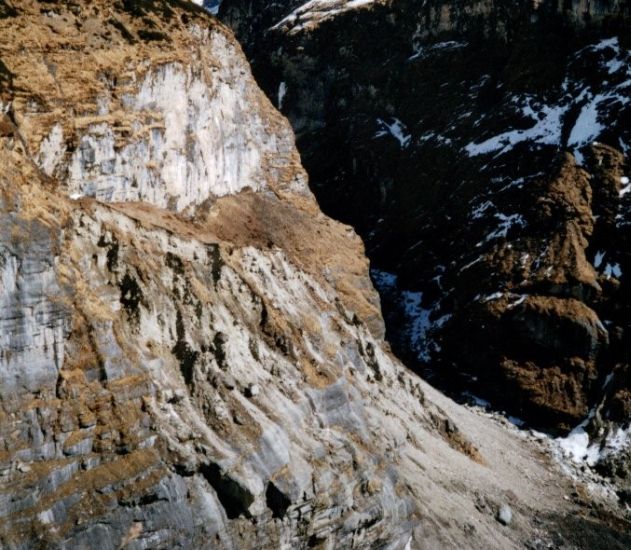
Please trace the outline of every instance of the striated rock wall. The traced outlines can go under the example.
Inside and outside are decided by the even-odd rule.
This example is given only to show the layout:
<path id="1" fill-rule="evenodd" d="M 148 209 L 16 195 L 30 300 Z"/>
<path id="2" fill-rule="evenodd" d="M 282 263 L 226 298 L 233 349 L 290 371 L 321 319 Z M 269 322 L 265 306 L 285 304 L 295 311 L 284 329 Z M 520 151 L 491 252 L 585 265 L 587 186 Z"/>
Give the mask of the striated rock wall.
<path id="1" fill-rule="evenodd" d="M 64 342 L 69 331 L 70 313 L 63 303 L 64 293 L 56 278 L 55 254 L 59 249 L 59 241 L 48 232 L 46 227 L 38 220 L 24 220 L 14 214 L 8 214 L 4 219 L 0 241 L 2 245 L 1 268 L 2 293 L 0 297 L 2 326 L 0 338 L 2 385 L 0 389 L 0 399 L 10 400 L 18 390 L 36 391 L 40 388 L 54 385 L 64 360 Z"/>
<path id="2" fill-rule="evenodd" d="M 228 65 L 224 60 L 237 57 L 238 47 L 222 31 L 193 27 L 184 44 L 173 46 L 179 35 L 173 27 L 174 14 L 165 24 L 164 34 L 155 38 L 162 47 L 158 58 L 150 60 L 142 49 L 133 46 L 135 39 L 124 23 L 115 17 L 107 19 L 104 34 L 92 37 L 76 29 L 73 20 L 52 8 L 37 21 L 23 20 L 32 27 L 33 37 L 27 40 L 24 51 L 5 61 L 9 71 L 18 72 L 13 84 L 21 90 L 11 101 L 12 115 L 21 126 L 28 129 L 27 146 L 46 174 L 57 179 L 69 195 L 94 197 L 108 201 L 142 200 L 159 206 L 182 210 L 210 198 L 235 192 L 247 187 L 257 190 L 273 185 L 307 189 L 304 178 L 298 169 L 291 131 L 267 108 L 255 83 L 241 76 L 250 70 L 244 62 Z M 80 53 L 73 64 L 64 62 L 63 55 L 49 43 L 43 59 L 37 57 L 37 43 L 51 34 L 58 37 L 56 47 L 73 48 Z M 85 26 L 96 25 L 99 17 L 85 7 Z M 8 29 L 7 43 L 18 38 L 21 28 Z M 89 42 L 105 36 L 109 41 L 94 45 Z M 109 49 L 110 40 L 117 46 L 114 52 Z M 291 173 L 285 168 L 276 171 L 275 165 L 291 168 Z"/>

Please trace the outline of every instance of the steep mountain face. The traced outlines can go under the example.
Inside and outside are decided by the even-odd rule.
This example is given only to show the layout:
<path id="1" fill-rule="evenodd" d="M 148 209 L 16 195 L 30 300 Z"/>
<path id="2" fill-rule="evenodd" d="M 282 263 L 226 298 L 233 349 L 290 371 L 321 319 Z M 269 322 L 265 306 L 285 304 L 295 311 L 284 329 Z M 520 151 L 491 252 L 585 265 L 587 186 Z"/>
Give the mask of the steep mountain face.
<path id="1" fill-rule="evenodd" d="M 360 240 L 352 229 L 322 215 L 309 189 L 289 125 L 256 86 L 245 58 L 230 32 L 194 3 L 157 1 L 0 1 L 0 545 L 4 548 L 320 548 L 547 547 L 554 544 L 624 549 L 629 543 L 623 516 L 608 512 L 612 495 L 564 476 L 550 458 L 545 444 L 454 404 L 409 372 L 392 356 L 383 340 L 383 323 Z"/>
<path id="2" fill-rule="evenodd" d="M 442 388 L 481 396 L 531 425 L 562 435 L 589 417 L 571 436 L 586 441 L 588 430 L 593 445 L 577 454 L 627 483 L 631 410 L 629 378 L 630 290 L 625 274 L 631 269 L 629 241 L 631 77 L 628 25 L 631 6 L 625 1 L 460 2 L 395 0 L 358 2 L 324 1 L 274 3 L 273 8 L 254 0 L 225 0 L 219 12 L 245 46 L 258 82 L 292 123 L 312 187 L 325 213 L 353 225 L 364 239 L 385 304 L 389 335 L 398 353 Z"/>

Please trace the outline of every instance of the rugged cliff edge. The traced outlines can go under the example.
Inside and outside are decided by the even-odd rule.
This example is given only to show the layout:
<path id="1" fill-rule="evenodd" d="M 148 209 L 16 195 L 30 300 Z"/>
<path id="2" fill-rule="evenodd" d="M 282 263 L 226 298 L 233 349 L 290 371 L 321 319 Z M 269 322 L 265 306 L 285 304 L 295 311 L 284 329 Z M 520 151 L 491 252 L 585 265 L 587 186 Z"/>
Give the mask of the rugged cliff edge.
<path id="1" fill-rule="evenodd" d="M 4 548 L 321 548 L 548 547 L 552 544 L 615 548 L 628 544 L 624 521 L 607 511 L 607 499 L 561 474 L 546 452 L 546 446 L 452 403 L 397 363 L 382 340 L 383 324 L 360 240 L 351 229 L 322 215 L 308 188 L 289 125 L 257 88 L 246 61 L 229 31 L 191 3 L 172 1 L 1 1 L 0 6 L 0 433 L 0 545 Z"/>

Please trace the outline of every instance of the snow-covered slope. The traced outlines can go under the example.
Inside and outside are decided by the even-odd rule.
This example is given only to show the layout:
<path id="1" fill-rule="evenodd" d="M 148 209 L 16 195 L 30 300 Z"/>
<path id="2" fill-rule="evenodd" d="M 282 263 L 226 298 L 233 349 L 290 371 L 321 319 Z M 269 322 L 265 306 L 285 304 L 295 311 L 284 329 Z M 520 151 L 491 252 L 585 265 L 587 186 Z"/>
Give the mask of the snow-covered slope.
<path id="1" fill-rule="evenodd" d="M 291 34 L 307 31 L 314 28 L 320 23 L 347 11 L 359 9 L 363 7 L 368 7 L 377 3 L 382 3 L 386 0 L 311 0 L 301 5 L 280 21 L 272 28 L 276 29 L 280 29 Z"/>

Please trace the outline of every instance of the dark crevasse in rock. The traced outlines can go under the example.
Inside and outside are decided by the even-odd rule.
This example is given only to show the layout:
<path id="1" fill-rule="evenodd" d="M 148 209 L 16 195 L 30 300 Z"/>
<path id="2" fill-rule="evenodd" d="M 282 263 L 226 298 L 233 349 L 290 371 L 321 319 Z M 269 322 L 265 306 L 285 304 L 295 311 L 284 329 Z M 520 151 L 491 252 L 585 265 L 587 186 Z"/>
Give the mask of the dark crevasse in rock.
<path id="1" fill-rule="evenodd" d="M 252 64 L 256 80 L 292 123 L 313 190 L 324 212 L 355 227 L 365 241 L 373 267 L 373 280 L 381 292 L 389 339 L 399 355 L 438 386 L 454 394 L 479 395 L 531 425 L 557 433 L 565 433 L 592 413 L 590 431 L 605 438 L 631 419 L 629 340 L 631 332 L 631 298 L 627 276 L 631 269 L 629 161 L 631 109 L 629 2 L 393 1 L 364 3 L 284 1 L 224 0 L 219 17 L 234 29 Z"/>

